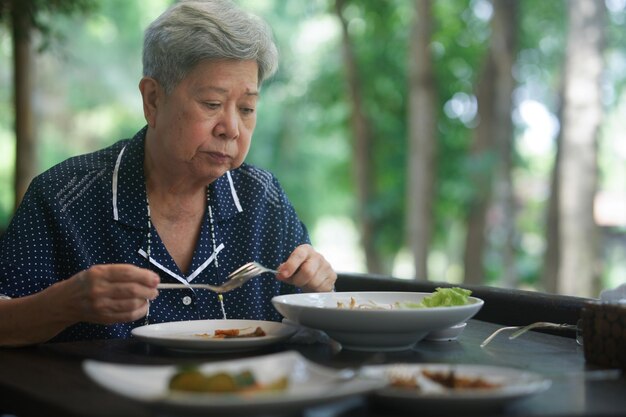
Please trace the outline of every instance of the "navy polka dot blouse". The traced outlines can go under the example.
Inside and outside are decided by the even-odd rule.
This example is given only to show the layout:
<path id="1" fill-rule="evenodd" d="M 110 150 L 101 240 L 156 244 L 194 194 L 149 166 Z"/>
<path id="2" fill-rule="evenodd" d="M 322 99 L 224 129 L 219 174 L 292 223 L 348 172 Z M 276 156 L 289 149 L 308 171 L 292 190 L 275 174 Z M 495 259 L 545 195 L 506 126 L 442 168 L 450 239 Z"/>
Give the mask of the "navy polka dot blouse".
<path id="1" fill-rule="evenodd" d="M 209 213 L 207 208 L 188 276 L 182 273 L 168 253 L 155 230 L 151 231 L 151 263 L 146 258 L 148 228 L 145 184 L 143 170 L 145 127 L 131 139 L 123 140 L 105 149 L 66 160 L 34 179 L 0 244 L 0 293 L 14 298 L 36 293 L 95 264 L 128 263 L 151 269 L 160 275 L 161 282 L 204 283 L 219 284 L 225 281 L 229 273 L 248 261 L 255 260 L 273 269 L 286 260 L 292 251 L 301 244 L 309 242 L 309 236 L 275 177 L 268 172 L 246 164 L 224 175 L 209 186 L 208 196 L 214 223 L 215 243 L 212 238 Z M 269 274 L 263 274 L 238 289 L 223 295 L 226 315 L 228 319 L 281 320 L 280 316 L 269 301 L 276 295 L 297 292 L 297 288 L 279 281 Z M 223 314 L 217 296 L 211 291 L 186 289 L 162 291 L 150 306 L 149 323 L 204 319 L 223 319 Z M 132 328 L 145 324 L 145 318 L 132 323 L 122 323 L 109 326 L 83 323 L 69 327 L 52 340 L 60 341 L 130 337 Z"/>

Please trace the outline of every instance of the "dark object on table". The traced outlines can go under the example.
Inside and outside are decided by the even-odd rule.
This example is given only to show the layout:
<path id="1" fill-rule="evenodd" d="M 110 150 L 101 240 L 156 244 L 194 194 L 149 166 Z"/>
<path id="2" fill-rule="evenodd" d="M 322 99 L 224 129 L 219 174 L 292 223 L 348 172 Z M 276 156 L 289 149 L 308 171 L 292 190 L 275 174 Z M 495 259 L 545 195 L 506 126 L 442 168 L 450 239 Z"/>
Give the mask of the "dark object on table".
<path id="1" fill-rule="evenodd" d="M 587 362 L 604 367 L 618 368 L 626 369 L 626 305 L 614 303 L 600 302 L 591 301 L 585 304 L 582 310 L 582 322 L 585 358 Z"/>

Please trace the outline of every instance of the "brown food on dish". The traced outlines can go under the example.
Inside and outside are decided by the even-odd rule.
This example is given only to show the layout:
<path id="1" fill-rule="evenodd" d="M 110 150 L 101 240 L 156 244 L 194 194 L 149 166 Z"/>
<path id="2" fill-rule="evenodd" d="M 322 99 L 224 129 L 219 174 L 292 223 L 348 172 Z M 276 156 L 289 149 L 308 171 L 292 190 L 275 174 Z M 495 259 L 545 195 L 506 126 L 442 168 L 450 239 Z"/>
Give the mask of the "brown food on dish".
<path id="1" fill-rule="evenodd" d="M 213 335 L 209 335 L 208 333 L 195 334 L 197 336 L 208 338 L 215 338 L 219 339 L 232 338 L 257 337 L 261 337 L 266 336 L 265 331 L 261 327 L 257 327 L 253 332 L 243 333 L 241 331 L 247 329 L 216 329 Z"/>
<path id="2" fill-rule="evenodd" d="M 421 373 L 431 380 L 438 383 L 443 386 L 450 389 L 491 389 L 500 387 L 502 385 L 491 382 L 479 377 L 474 378 L 470 377 L 457 375 L 454 371 L 444 372 L 433 372 L 425 370 Z"/>
<path id="3" fill-rule="evenodd" d="M 453 371 L 445 372 L 439 372 L 426 370 L 422 370 L 421 375 L 429 380 L 438 384 L 447 389 L 455 390 L 474 389 L 493 389 L 501 387 L 501 384 L 490 382 L 483 378 L 479 377 L 460 376 Z M 411 376 L 402 376 L 396 375 L 391 377 L 390 383 L 392 387 L 406 389 L 415 389 L 420 390 L 421 388 L 415 375 Z"/>

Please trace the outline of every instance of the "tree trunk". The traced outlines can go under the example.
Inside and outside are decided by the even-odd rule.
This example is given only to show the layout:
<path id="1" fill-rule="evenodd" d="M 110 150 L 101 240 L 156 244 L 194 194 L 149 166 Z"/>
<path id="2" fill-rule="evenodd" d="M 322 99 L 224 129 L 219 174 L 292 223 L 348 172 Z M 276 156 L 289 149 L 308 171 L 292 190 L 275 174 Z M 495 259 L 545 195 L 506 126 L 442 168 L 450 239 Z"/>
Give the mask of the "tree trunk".
<path id="1" fill-rule="evenodd" d="M 437 90 L 430 48 L 432 32 L 432 4 L 430 0 L 415 0 L 415 16 L 411 30 L 409 60 L 409 102 L 408 117 L 409 145 L 407 211 L 408 241 L 412 252 L 416 279 L 428 279 L 428 257 L 432 233 L 434 189 L 436 174 L 437 112 Z"/>
<path id="2" fill-rule="evenodd" d="M 493 27 L 491 47 L 496 67 L 494 119 L 493 133 L 499 153 L 499 161 L 495 178 L 495 205 L 499 207 L 499 212 L 497 228 L 502 232 L 497 234 L 503 237 L 502 241 L 498 243 L 502 259 L 503 271 L 501 277 L 501 286 L 516 287 L 518 282 L 515 263 L 516 217 L 514 187 L 512 178 L 513 162 L 513 132 L 512 115 L 513 105 L 512 98 L 516 83 L 513 75 L 513 71 L 517 50 L 518 6 L 518 0 L 495 0 L 494 4 Z"/>
<path id="3" fill-rule="evenodd" d="M 569 28 L 567 37 L 562 132 L 562 141 L 559 192 L 559 236 L 561 252 L 558 285 L 558 292 L 569 295 L 592 296 L 598 276 L 596 268 L 597 257 L 596 250 L 599 237 L 593 214 L 593 205 L 597 184 L 597 138 L 602 119 L 601 90 L 601 75 L 603 64 L 604 35 L 606 10 L 603 2 L 592 0 L 572 0 L 568 2 L 569 12 Z"/>
<path id="4" fill-rule="evenodd" d="M 370 207 L 373 200 L 374 168 L 372 161 L 372 145 L 373 141 L 371 124 L 362 107 L 363 100 L 360 81 L 356 61 L 348 33 L 347 23 L 343 15 L 343 11 L 345 4 L 345 0 L 335 0 L 335 10 L 342 26 L 342 49 L 346 72 L 349 97 L 352 106 L 351 123 L 354 137 L 353 142 L 354 164 L 354 178 L 356 183 L 358 204 L 358 217 L 360 225 L 362 246 L 364 250 L 367 270 L 371 273 L 384 273 L 382 262 L 374 241 L 376 227 L 375 220 L 370 211 Z"/>
<path id="5" fill-rule="evenodd" d="M 546 232 L 546 250 L 543 259 L 543 266 L 541 282 L 545 291 L 551 293 L 557 293 L 558 289 L 559 264 L 560 254 L 559 229 L 558 210 L 559 206 L 560 160 L 560 137 L 557 141 L 557 147 L 554 165 L 551 177 L 551 192 L 547 212 L 547 218 L 545 230 Z"/>
<path id="6" fill-rule="evenodd" d="M 31 98 L 32 87 L 31 62 L 31 25 L 25 2 L 14 1 L 11 8 L 11 19 L 14 57 L 14 99 L 16 143 L 16 155 L 14 185 L 15 189 L 15 209 L 19 205 L 30 182 L 36 174 L 36 157 Z"/>
<path id="7" fill-rule="evenodd" d="M 559 262 L 560 258 L 559 225 L 559 193 L 561 158 L 562 128 L 556 139 L 556 147 L 555 158 L 551 174 L 550 193 L 547 211 L 545 229 L 546 250 L 543 257 L 543 266 L 541 276 L 541 281 L 544 291 L 551 293 L 557 293 L 558 289 Z M 559 89 L 560 104 L 558 111 L 558 119 L 563 121 L 564 84 L 562 79 Z"/>
<path id="8" fill-rule="evenodd" d="M 476 93 L 478 105 L 477 115 L 479 122 L 473 133 L 473 137 L 471 153 L 472 165 L 471 177 L 473 196 L 468 209 L 467 228 L 464 256 L 464 282 L 468 284 L 478 284 L 483 283 L 483 277 L 484 273 L 483 262 L 485 243 L 485 234 L 486 214 L 491 195 L 493 162 L 495 153 L 493 137 L 494 95 L 495 62 L 490 51 L 483 65 Z"/>
<path id="9" fill-rule="evenodd" d="M 512 107 L 512 99 L 515 83 L 512 73 L 517 47 L 517 0 L 499 0 L 493 2 L 494 10 L 491 41 L 477 89 L 478 113 L 479 123 L 474 132 L 472 155 L 474 162 L 472 176 L 474 195 L 468 216 L 464 258 L 464 282 L 470 284 L 481 284 L 484 280 L 484 255 L 486 244 L 486 230 L 493 225 L 487 225 L 487 216 L 492 198 L 497 202 L 494 206 L 499 224 L 494 226 L 502 229 L 501 235 L 505 237 L 499 245 L 502 256 L 502 264 L 504 268 L 503 285 L 513 286 L 515 282 L 514 246 L 513 242 L 515 219 L 513 185 L 511 176 L 513 147 L 513 130 L 511 117 Z"/>

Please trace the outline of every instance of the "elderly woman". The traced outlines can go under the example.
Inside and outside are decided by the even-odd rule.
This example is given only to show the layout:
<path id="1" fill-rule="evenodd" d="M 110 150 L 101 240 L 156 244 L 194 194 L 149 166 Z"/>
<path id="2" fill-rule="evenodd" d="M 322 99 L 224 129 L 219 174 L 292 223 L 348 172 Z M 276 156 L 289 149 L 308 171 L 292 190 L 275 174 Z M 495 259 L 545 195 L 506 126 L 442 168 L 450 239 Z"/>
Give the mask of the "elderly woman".
<path id="1" fill-rule="evenodd" d="M 129 337 L 132 329 L 147 322 L 224 318 L 216 293 L 188 288 L 157 291 L 158 282 L 223 284 L 230 272 L 251 259 L 278 270 L 276 277 L 267 273 L 222 296 L 227 318 L 281 320 L 269 301 L 275 295 L 299 291 L 332 291 L 337 276 L 325 259 L 310 246 L 308 232 L 272 174 L 244 163 L 256 123 L 256 115 L 261 83 L 275 72 L 278 54 L 266 24 L 225 1 L 185 1 L 172 6 L 146 29 L 143 55 L 144 75 L 139 84 L 147 125 L 133 137 L 94 153 L 71 158 L 35 178 L 0 244 L 0 319 L 0 345 L 24 345 L 49 341 Z"/>

